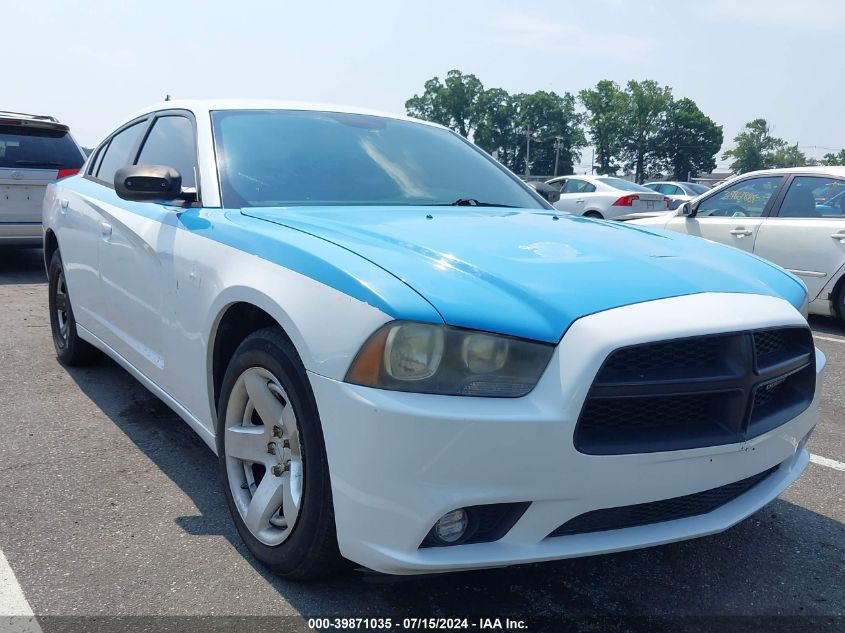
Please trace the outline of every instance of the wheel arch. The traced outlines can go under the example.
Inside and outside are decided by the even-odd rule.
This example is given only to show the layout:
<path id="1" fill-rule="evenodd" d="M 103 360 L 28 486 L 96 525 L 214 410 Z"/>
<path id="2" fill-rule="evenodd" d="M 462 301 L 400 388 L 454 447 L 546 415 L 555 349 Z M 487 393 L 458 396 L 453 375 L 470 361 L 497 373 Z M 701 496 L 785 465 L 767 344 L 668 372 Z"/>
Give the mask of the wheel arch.
<path id="1" fill-rule="evenodd" d="M 48 269 L 53 256 L 56 251 L 60 250 L 57 237 L 54 231 L 50 228 L 46 229 L 44 237 L 43 250 L 45 269 Z"/>
<path id="2" fill-rule="evenodd" d="M 285 312 L 268 297 L 257 292 L 253 289 L 243 288 L 241 293 L 237 293 L 235 288 L 226 298 L 221 298 L 216 309 L 210 312 L 215 315 L 208 329 L 207 365 L 210 369 L 208 376 L 209 405 L 214 419 L 216 418 L 221 386 L 226 369 L 237 348 L 250 334 L 261 329 L 272 326 L 278 327 L 284 337 L 288 339 L 307 368 L 310 364 L 306 346 L 299 331 Z"/>

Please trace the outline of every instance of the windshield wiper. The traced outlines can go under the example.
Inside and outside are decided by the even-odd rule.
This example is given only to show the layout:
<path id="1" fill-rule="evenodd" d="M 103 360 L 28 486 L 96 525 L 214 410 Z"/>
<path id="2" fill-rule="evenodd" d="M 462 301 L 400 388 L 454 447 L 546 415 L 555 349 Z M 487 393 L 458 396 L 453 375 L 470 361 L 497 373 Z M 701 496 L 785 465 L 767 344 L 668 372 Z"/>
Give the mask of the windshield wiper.
<path id="1" fill-rule="evenodd" d="M 20 165 L 37 166 L 61 166 L 64 164 L 60 162 L 43 161 L 25 160 L 16 160 L 16 164 Z"/>
<path id="2" fill-rule="evenodd" d="M 435 205 L 432 206 L 467 206 L 490 207 L 499 207 L 514 208 L 514 206 L 505 204 L 487 202 L 483 202 L 473 198 L 460 198 L 451 203 Z"/>

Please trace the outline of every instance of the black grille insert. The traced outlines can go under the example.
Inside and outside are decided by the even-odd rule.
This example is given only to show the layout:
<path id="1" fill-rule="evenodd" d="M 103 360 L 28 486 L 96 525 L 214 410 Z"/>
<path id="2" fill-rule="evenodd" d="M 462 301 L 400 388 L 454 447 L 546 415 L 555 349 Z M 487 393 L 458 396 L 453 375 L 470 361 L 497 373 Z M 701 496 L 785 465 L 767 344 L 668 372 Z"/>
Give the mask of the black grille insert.
<path id="1" fill-rule="evenodd" d="M 790 327 L 679 339 L 638 345 L 616 350 L 606 360 L 589 391 L 575 430 L 574 443 L 579 451 L 590 454 L 622 454 L 677 450 L 738 442 L 756 436 L 790 420 L 809 407 L 815 390 L 815 354 L 811 335 L 807 327 Z"/>
<path id="2" fill-rule="evenodd" d="M 757 475 L 723 486 L 697 493 L 669 499 L 627 506 L 595 510 L 576 516 L 554 530 L 549 536 L 561 536 L 634 527 L 696 516 L 710 512 L 735 499 L 761 482 L 778 468 L 776 467 Z"/>

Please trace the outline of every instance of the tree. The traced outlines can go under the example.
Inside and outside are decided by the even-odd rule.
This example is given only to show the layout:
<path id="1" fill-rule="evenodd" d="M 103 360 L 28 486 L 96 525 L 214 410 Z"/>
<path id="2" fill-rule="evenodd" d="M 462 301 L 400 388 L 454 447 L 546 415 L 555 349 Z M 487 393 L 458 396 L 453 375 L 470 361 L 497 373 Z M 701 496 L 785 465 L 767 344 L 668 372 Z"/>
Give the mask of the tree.
<path id="1" fill-rule="evenodd" d="M 641 82 L 630 80 L 626 86 L 627 97 L 622 132 L 622 156 L 628 169 L 633 169 L 637 183 L 642 183 L 649 174 L 660 168 L 660 134 L 666 123 L 666 115 L 672 101 L 671 88 L 662 87 L 653 80 L 645 80 Z"/>
<path id="2" fill-rule="evenodd" d="M 798 146 L 789 145 L 786 145 L 774 151 L 771 155 L 768 166 L 773 168 L 792 167 L 807 166 L 808 160 L 805 154 L 799 150 Z"/>
<path id="3" fill-rule="evenodd" d="M 773 136 L 771 128 L 765 119 L 759 118 L 746 124 L 745 128 L 734 138 L 735 147 L 723 153 L 722 160 L 733 159 L 731 166 L 732 170 L 739 173 L 769 168 L 773 165 L 774 155 L 776 151 L 783 148 L 787 143 L 781 139 Z"/>
<path id="4" fill-rule="evenodd" d="M 845 166 L 845 149 L 841 149 L 837 154 L 832 153 L 828 153 L 824 155 L 821 161 L 821 164 L 827 166 Z"/>
<path id="5" fill-rule="evenodd" d="M 517 96 L 519 131 L 524 140 L 528 135 L 532 138 L 529 165 L 531 173 L 549 175 L 554 174 L 556 160 L 558 174 L 571 174 L 576 161 L 580 159 L 580 151 L 587 143 L 583 128 L 584 115 L 576 112 L 576 98 L 568 92 L 561 96 L 553 92 L 538 91 L 534 93 Z M 518 157 L 524 169 L 527 143 L 522 142 Z"/>
<path id="6" fill-rule="evenodd" d="M 473 130 L 479 113 L 477 106 L 478 100 L 484 92 L 484 88 L 480 80 L 473 74 L 464 74 L 458 70 L 450 70 L 442 83 L 437 76 L 424 83 L 424 91 L 422 95 L 415 95 L 406 101 L 406 109 L 409 115 L 442 124 L 449 127 L 465 137 L 469 137 Z"/>
<path id="7" fill-rule="evenodd" d="M 617 169 L 616 159 L 621 152 L 623 119 L 627 106 L 627 96 L 614 81 L 602 80 L 593 89 L 583 90 L 579 93 L 579 98 L 588 114 L 586 121 L 590 129 L 590 136 L 595 148 L 595 158 L 601 174 L 615 174 Z"/>
<path id="8" fill-rule="evenodd" d="M 473 136 L 473 141 L 481 148 L 496 156 L 500 162 L 515 171 L 520 144 L 525 140 L 520 138 L 520 133 L 517 122 L 518 104 L 516 99 L 505 90 L 498 88 L 483 91 L 476 104 L 477 112 L 476 127 Z"/>
<path id="9" fill-rule="evenodd" d="M 670 102 L 665 119 L 665 123 L 658 133 L 655 144 L 661 157 L 661 167 L 670 173 L 673 180 L 687 180 L 689 176 L 711 171 L 716 167 L 715 156 L 721 147 L 723 140 L 722 128 L 700 110 L 695 102 L 687 98 Z"/>

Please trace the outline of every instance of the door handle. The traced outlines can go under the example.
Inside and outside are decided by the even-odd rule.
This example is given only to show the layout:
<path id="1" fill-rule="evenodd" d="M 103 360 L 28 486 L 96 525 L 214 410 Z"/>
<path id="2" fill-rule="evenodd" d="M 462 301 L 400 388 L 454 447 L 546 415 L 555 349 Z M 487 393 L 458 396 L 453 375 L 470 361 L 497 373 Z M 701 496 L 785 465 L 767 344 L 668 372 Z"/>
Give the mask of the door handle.
<path id="1" fill-rule="evenodd" d="M 60 199 L 60 213 L 63 215 L 67 213 L 67 211 L 69 203 L 67 199 Z"/>
<path id="2" fill-rule="evenodd" d="M 109 223 L 102 221 L 104 222 L 100 222 L 101 234 L 104 239 L 107 240 L 111 237 L 112 233 L 112 227 Z"/>
<path id="3" fill-rule="evenodd" d="M 836 239 L 843 243 L 845 243 L 845 232 L 841 231 L 836 233 L 831 234 L 830 238 Z"/>
<path id="4" fill-rule="evenodd" d="M 752 235 L 752 231 L 747 229 L 743 227 L 738 227 L 730 231 L 730 234 L 739 237 L 749 236 Z"/>
<path id="5" fill-rule="evenodd" d="M 586 201 L 583 199 L 577 199 L 575 203 L 582 204 Z"/>

